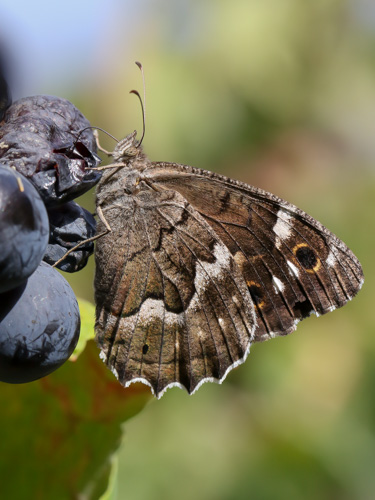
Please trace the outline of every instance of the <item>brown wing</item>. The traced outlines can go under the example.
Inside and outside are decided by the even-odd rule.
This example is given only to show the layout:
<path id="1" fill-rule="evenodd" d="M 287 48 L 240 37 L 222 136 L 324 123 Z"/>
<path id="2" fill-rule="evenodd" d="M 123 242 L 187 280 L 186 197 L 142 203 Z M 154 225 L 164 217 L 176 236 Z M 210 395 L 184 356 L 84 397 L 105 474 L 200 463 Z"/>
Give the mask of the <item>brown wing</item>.
<path id="1" fill-rule="evenodd" d="M 113 231 L 97 241 L 96 254 L 95 296 L 97 308 L 96 334 L 103 358 L 125 387 L 136 380 L 150 385 L 155 395 L 160 397 L 167 388 L 174 385 L 183 386 L 191 393 L 206 381 L 222 381 L 229 369 L 243 361 L 248 353 L 255 325 L 254 308 L 246 285 L 232 255 L 205 219 L 201 216 L 177 193 L 168 191 L 158 192 L 141 183 L 139 194 L 125 199 L 128 206 L 134 203 L 132 216 L 124 217 L 124 207 L 116 205 L 104 207 L 103 212 Z"/>
<path id="2" fill-rule="evenodd" d="M 199 213 L 211 227 L 230 251 L 246 282 L 256 308 L 257 326 L 254 340 L 263 340 L 279 335 L 286 335 L 295 329 L 297 322 L 313 313 L 320 315 L 339 307 L 355 296 L 364 281 L 360 263 L 346 245 L 317 221 L 296 207 L 267 192 L 210 172 L 181 165 L 166 163 L 154 163 L 145 173 L 158 189 L 171 189 L 179 192 Z"/>

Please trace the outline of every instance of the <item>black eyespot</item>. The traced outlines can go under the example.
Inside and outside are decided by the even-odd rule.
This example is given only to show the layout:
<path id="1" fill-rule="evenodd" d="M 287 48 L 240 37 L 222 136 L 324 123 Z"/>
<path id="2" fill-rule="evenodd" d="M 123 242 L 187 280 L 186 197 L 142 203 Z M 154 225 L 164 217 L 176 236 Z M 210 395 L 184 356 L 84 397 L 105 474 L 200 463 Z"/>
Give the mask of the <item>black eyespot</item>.
<path id="1" fill-rule="evenodd" d="M 250 294 L 255 306 L 260 307 L 264 304 L 263 303 L 264 294 L 261 288 L 258 284 L 253 284 L 248 285 L 248 287 Z"/>
<path id="2" fill-rule="evenodd" d="M 143 354 L 146 354 L 148 352 L 149 346 L 146 344 L 144 344 L 142 350 Z"/>
<path id="3" fill-rule="evenodd" d="M 305 318 L 309 316 L 314 310 L 314 308 L 312 304 L 308 298 L 305 299 L 307 300 L 297 302 L 294 304 L 293 309 L 294 313 L 297 318 Z"/>
<path id="4" fill-rule="evenodd" d="M 306 269 L 314 269 L 318 262 L 317 258 L 314 252 L 310 247 L 306 246 L 300 246 L 296 251 L 295 253 L 296 257 L 301 265 Z"/>

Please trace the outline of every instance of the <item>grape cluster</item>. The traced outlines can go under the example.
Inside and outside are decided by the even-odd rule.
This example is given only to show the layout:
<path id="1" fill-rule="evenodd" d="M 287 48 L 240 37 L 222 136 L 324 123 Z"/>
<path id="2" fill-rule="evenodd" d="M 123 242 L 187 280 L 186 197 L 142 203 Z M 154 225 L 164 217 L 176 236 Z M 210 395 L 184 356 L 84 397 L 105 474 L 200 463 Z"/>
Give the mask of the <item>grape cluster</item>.
<path id="1" fill-rule="evenodd" d="M 52 266 L 70 249 L 79 243 L 85 242 L 57 265 L 63 271 L 74 272 L 83 268 L 93 251 L 93 243 L 84 241 L 96 234 L 96 222 L 92 215 L 73 200 L 96 184 L 101 174 L 95 169 L 101 160 L 96 153 L 96 142 L 88 121 L 73 104 L 62 98 L 50 96 L 32 96 L 21 99 L 13 103 L 4 72 L 3 60 L 0 53 L 0 300 L 0 381 L 11 383 L 22 383 L 35 380 L 49 374 L 63 364 L 71 355 L 78 341 L 80 329 L 80 318 L 77 300 L 70 286 L 63 276 Z"/>

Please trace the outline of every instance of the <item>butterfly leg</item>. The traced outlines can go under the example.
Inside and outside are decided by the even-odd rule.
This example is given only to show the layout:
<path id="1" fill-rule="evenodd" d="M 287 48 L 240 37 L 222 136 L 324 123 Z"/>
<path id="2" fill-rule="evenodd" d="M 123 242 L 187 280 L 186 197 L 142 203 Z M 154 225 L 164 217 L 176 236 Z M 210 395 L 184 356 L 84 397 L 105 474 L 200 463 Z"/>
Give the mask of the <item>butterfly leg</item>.
<path id="1" fill-rule="evenodd" d="M 125 164 L 123 163 L 111 163 L 113 164 L 106 165 L 99 167 L 94 167 L 90 169 L 92 170 L 101 171 L 106 169 L 118 167 L 124 167 Z"/>
<path id="2" fill-rule="evenodd" d="M 98 150 L 99 150 L 104 153 L 108 155 L 108 156 L 112 156 L 112 152 L 110 152 L 104 149 L 100 144 L 99 139 L 99 135 L 97 130 L 93 130 L 93 134 L 95 138 L 96 143 Z"/>
<path id="3" fill-rule="evenodd" d="M 105 217 L 100 206 L 97 207 L 97 212 L 96 212 L 99 218 L 105 226 L 105 230 L 98 234 L 90 238 L 83 240 L 76 245 L 70 249 L 59 259 L 54 263 L 52 267 L 57 267 L 57 265 L 64 261 L 67 256 L 79 248 L 83 245 L 87 243 L 92 242 L 98 239 L 107 234 L 112 230 Z"/>
<path id="4" fill-rule="evenodd" d="M 145 184 L 152 190 L 159 193 L 163 192 L 163 189 L 159 187 L 149 179 L 145 177 L 142 177 L 140 180 Z"/>

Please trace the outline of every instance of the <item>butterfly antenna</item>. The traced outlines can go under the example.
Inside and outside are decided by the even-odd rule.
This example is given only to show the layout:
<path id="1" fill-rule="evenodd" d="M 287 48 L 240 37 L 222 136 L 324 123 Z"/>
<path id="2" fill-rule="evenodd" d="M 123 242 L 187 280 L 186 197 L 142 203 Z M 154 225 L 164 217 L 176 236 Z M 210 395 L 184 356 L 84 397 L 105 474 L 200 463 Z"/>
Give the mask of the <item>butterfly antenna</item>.
<path id="1" fill-rule="evenodd" d="M 145 135 L 146 107 L 146 97 L 145 82 L 145 78 L 142 64 L 140 62 L 136 61 L 135 63 L 138 67 L 140 70 L 142 74 L 143 84 L 143 101 L 138 91 L 134 90 L 131 90 L 130 93 L 135 94 L 138 98 L 140 102 L 142 111 L 143 127 L 143 132 L 140 140 L 138 143 L 137 147 L 140 147 L 143 141 Z"/>
<path id="2" fill-rule="evenodd" d="M 89 129 L 94 130 L 99 130 L 101 131 L 118 143 L 120 141 L 114 137 L 114 136 L 104 129 L 100 127 L 94 126 L 88 126 L 81 130 L 80 131 L 76 139 L 74 146 L 78 141 L 82 133 Z"/>
<path id="3" fill-rule="evenodd" d="M 104 129 L 94 126 L 88 126 L 81 130 L 80 130 L 72 147 L 71 150 L 72 151 L 75 149 L 76 145 L 79 140 L 81 135 L 87 130 L 90 130 L 88 129 L 94 130 L 94 135 L 96 140 L 97 146 L 98 149 L 106 153 L 106 154 L 110 154 L 109 152 L 105 150 L 100 146 L 99 141 L 98 135 L 99 134 L 95 133 L 98 129 L 110 137 L 118 143 L 119 143 L 119 140 L 117 139 L 111 134 Z"/>

